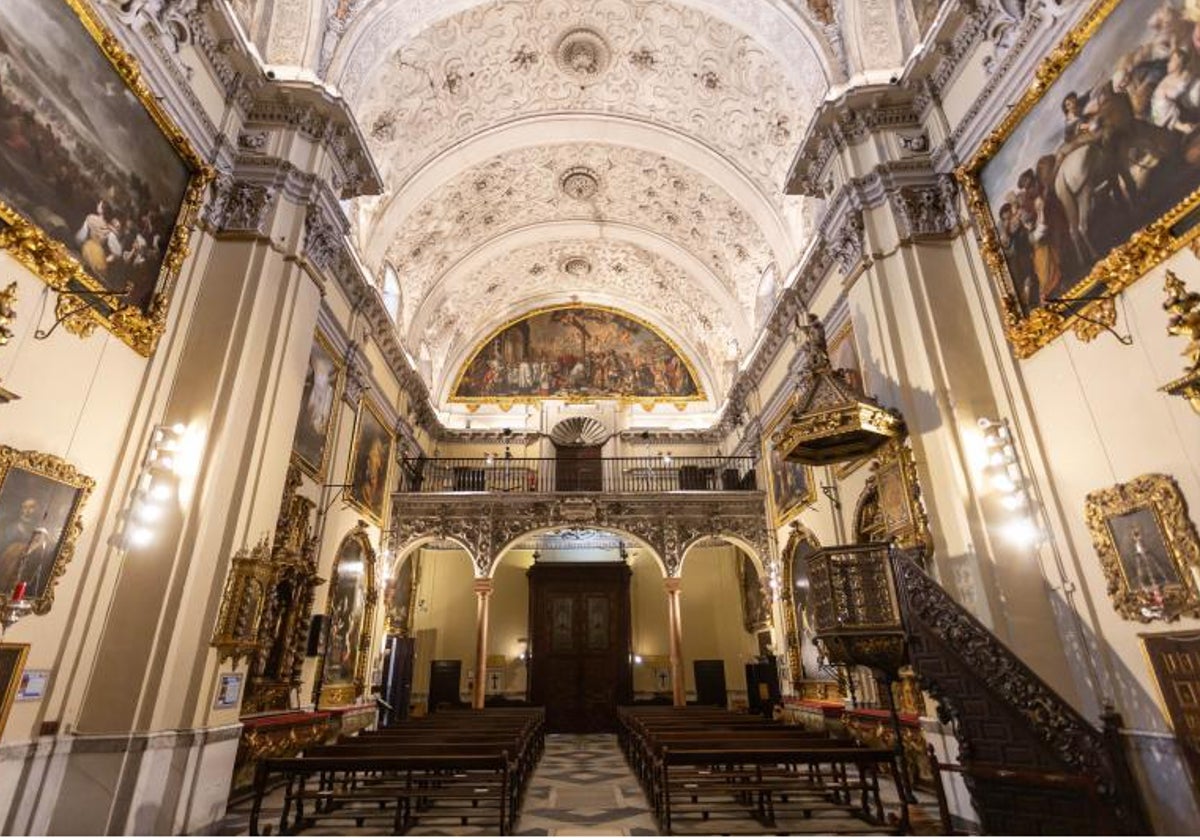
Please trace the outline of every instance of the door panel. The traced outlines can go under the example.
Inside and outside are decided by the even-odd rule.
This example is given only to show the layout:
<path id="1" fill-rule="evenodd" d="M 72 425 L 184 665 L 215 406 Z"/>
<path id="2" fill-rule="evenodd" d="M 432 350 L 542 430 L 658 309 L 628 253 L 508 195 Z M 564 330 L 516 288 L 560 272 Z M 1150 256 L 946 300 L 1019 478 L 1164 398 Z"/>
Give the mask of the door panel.
<path id="1" fill-rule="evenodd" d="M 561 446 L 556 448 L 556 490 L 562 492 L 603 492 L 603 477 L 601 455 L 602 448 L 598 446 L 584 447 Z"/>
<path id="2" fill-rule="evenodd" d="M 534 704 L 546 706 L 548 730 L 558 732 L 615 731 L 615 706 L 632 700 L 632 677 L 630 654 L 629 568 L 624 564 L 563 564 L 537 563 L 529 570 L 531 631 L 530 698 Z"/>

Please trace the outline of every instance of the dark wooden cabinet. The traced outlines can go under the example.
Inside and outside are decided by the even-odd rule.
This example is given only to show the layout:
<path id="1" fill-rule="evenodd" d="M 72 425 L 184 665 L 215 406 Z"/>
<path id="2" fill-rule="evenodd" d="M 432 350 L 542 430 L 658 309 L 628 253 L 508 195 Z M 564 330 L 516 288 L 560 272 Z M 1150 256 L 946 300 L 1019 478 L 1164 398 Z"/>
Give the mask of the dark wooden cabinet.
<path id="1" fill-rule="evenodd" d="M 693 664 L 697 699 L 697 705 L 727 708 L 728 702 L 724 660 L 695 660 Z"/>
<path id="2" fill-rule="evenodd" d="M 461 672 L 462 660 L 434 660 L 430 666 L 430 683 L 428 701 L 428 709 L 430 713 L 434 713 L 440 708 L 459 708 L 464 705 L 460 697 Z"/>
<path id="3" fill-rule="evenodd" d="M 600 446 L 559 446 L 556 450 L 556 476 L 555 489 L 560 492 L 603 492 L 603 465 Z"/>
<path id="4" fill-rule="evenodd" d="M 596 732 L 615 731 L 615 706 L 632 702 L 631 627 L 629 598 L 630 570 L 624 563 L 590 563 L 568 564 L 537 563 L 529 570 L 531 647 L 530 701 L 546 708 L 548 730 L 555 732 Z"/>
<path id="5" fill-rule="evenodd" d="M 412 687 L 415 648 L 414 639 L 393 635 L 388 637 L 386 642 L 381 697 L 389 707 L 381 710 L 381 725 L 387 726 L 393 725 L 408 718 Z"/>

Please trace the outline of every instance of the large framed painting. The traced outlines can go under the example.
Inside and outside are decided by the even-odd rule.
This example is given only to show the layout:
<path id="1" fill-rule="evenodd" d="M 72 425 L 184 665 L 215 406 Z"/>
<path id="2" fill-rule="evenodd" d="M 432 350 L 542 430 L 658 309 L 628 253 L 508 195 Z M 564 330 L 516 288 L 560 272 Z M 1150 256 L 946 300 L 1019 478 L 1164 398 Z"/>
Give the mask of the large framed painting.
<path id="1" fill-rule="evenodd" d="M 494 331 L 472 354 L 458 375 L 449 399 L 463 404 L 533 402 L 544 399 L 617 399 L 649 404 L 659 402 L 682 403 L 706 399 L 694 367 L 674 343 L 656 329 L 625 312 L 593 305 L 567 305 L 532 311 Z"/>
<path id="2" fill-rule="evenodd" d="M 13 703 L 17 694 L 29 648 L 29 644 L 14 644 L 0 643 L 0 736 L 3 732 Z"/>
<path id="3" fill-rule="evenodd" d="M 413 551 L 400 560 L 397 568 L 385 586 L 384 600 L 387 608 L 387 626 L 389 634 L 406 637 L 410 634 L 413 612 L 413 605 L 419 580 L 419 551 Z"/>
<path id="4" fill-rule="evenodd" d="M 327 338 L 319 332 L 315 336 L 310 354 L 293 444 L 293 459 L 298 466 L 318 482 L 323 481 L 325 476 L 328 436 L 338 397 L 342 376 L 342 365 Z"/>
<path id="5" fill-rule="evenodd" d="M 1200 538 L 1189 517 L 1185 500 L 1176 482 L 1169 475 L 1147 474 L 1126 483 L 1090 493 L 1086 498 L 1085 515 L 1093 543 L 1107 579 L 1107 588 L 1115 610 L 1124 618 L 1146 623 L 1157 620 L 1175 621 L 1188 612 L 1200 618 Z"/>
<path id="6" fill-rule="evenodd" d="M 369 658 L 376 591 L 374 574 L 376 558 L 366 533 L 366 523 L 360 521 L 359 525 L 344 538 L 339 546 L 331 575 L 326 613 L 327 627 L 319 667 L 321 682 L 318 704 L 323 708 L 349 705 L 363 693 Z"/>
<path id="7" fill-rule="evenodd" d="M 779 425 L 791 412 L 786 408 L 771 423 L 763 437 L 764 461 L 768 469 L 770 498 L 776 527 L 782 527 L 817 498 L 810 467 L 785 460 L 772 441 Z"/>
<path id="8" fill-rule="evenodd" d="M 1116 321 L 1113 297 L 1198 233 L 1196 210 L 1200 202 L 1200 101 L 1195 92 L 1200 42 L 1180 3 L 1161 0 L 1102 0 L 1091 7 L 1078 26 L 1046 59 L 1026 92 L 958 176 L 966 188 L 987 263 L 999 283 L 1009 338 L 1018 357 L 1028 357 L 1069 328 L 1088 340 Z"/>
<path id="9" fill-rule="evenodd" d="M 59 293 L 58 314 L 68 330 L 85 336 L 101 324 L 143 355 L 152 353 L 165 324 L 168 301 L 186 251 L 189 231 L 211 174 L 149 90 L 134 59 L 122 49 L 85 0 L 4 0 L 0 5 L 0 244 Z"/>
<path id="10" fill-rule="evenodd" d="M 19 593 L 30 603 L 35 614 L 45 614 L 50 610 L 54 595 L 54 587 L 73 555 L 77 539 L 82 530 L 80 512 L 94 486 L 94 481 L 63 460 L 45 453 L 17 450 L 0 444 L 0 606 Z"/>
<path id="11" fill-rule="evenodd" d="M 364 399 L 360 403 L 351 452 L 346 492 L 350 503 L 377 524 L 382 520 L 387 494 L 387 485 L 393 438 L 381 414 L 369 401 Z"/>

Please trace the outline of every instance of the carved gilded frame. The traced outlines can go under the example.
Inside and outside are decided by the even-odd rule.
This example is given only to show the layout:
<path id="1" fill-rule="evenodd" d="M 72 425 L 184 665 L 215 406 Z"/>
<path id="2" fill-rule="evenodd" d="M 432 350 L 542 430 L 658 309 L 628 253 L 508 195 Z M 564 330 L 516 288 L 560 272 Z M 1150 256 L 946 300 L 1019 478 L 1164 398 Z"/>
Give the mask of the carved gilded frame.
<path id="1" fill-rule="evenodd" d="M 789 400 L 787 404 L 768 424 L 762 438 L 762 464 L 767 473 L 766 477 L 771 509 L 773 513 L 773 523 L 776 528 L 781 528 L 815 502 L 817 497 L 813 471 L 811 467 L 804 467 L 806 491 L 803 496 L 783 506 L 780 500 L 776 498 L 775 485 L 776 469 L 787 468 L 787 462 L 780 457 L 776 458 L 776 450 L 773 442 L 776 432 L 789 416 L 793 408 L 793 401 Z"/>
<path id="2" fill-rule="evenodd" d="M 375 610 L 378 593 L 376 586 L 376 555 L 367 534 L 367 523 L 360 520 L 355 528 L 339 543 L 330 577 L 327 593 L 325 612 L 327 620 L 332 611 L 338 579 L 338 570 L 346 542 L 357 541 L 362 551 L 366 584 L 365 600 L 353 681 L 348 683 L 325 684 L 324 678 L 329 636 L 327 631 L 317 663 L 318 688 L 318 708 L 325 708 L 351 705 L 356 699 L 364 694 L 371 653 L 371 644 Z"/>
<path id="3" fill-rule="evenodd" d="M 1088 301 L 1056 312 L 1042 305 L 1025 314 L 1003 254 L 996 223 L 982 181 L 983 170 L 1046 94 L 1059 95 L 1053 85 L 1087 45 L 1122 0 L 1098 0 L 1036 70 L 1033 82 L 995 130 L 984 141 L 972 159 L 954 173 L 965 190 L 970 210 L 975 220 L 985 261 L 998 284 L 1007 335 L 1016 357 L 1028 358 L 1069 329 L 1081 340 L 1090 341 L 1116 322 L 1115 297 L 1178 249 L 1200 235 L 1200 226 L 1188 219 L 1200 205 L 1200 189 L 1194 190 L 1159 218 L 1131 236 L 1093 266 L 1087 276 L 1057 296 Z"/>
<path id="4" fill-rule="evenodd" d="M 1124 618 L 1146 623 L 1156 620 L 1174 621 L 1187 612 L 1200 618 L 1200 538 L 1189 516 L 1185 499 L 1174 479 L 1163 474 L 1145 474 L 1126 483 L 1090 493 L 1086 498 L 1085 515 L 1093 543 L 1105 574 L 1114 609 Z M 1128 561 L 1121 553 L 1121 538 L 1113 528 L 1113 518 L 1135 515 L 1146 511 L 1152 519 L 1169 559 L 1174 578 L 1156 589 L 1130 585 Z M 1153 539 L 1148 549 L 1140 534 L 1134 542 L 1146 552 L 1154 552 Z"/>
<path id="5" fill-rule="evenodd" d="M 30 646 L 29 644 L 16 644 L 0 643 L 0 735 L 2 735 L 20 684 Z"/>
<path id="6" fill-rule="evenodd" d="M 807 621 L 797 609 L 794 596 L 795 578 L 795 554 L 801 545 L 807 545 L 815 549 L 820 549 L 820 543 L 814 534 L 795 520 L 791 526 L 789 535 L 782 554 L 782 562 L 784 583 L 781 594 L 786 649 L 789 668 L 793 681 L 798 683 L 802 678 L 802 661 L 801 656 L 802 630 L 807 629 Z"/>
<path id="7" fill-rule="evenodd" d="M 344 497 L 348 504 L 369 519 L 371 523 L 378 525 L 382 523 L 390 494 L 388 490 L 391 477 L 392 457 L 395 445 L 395 435 L 388 425 L 381 411 L 368 398 L 362 398 L 360 402 L 356 418 L 347 468 L 346 483 L 344 490 Z M 361 443 L 360 436 L 365 412 L 370 412 L 371 415 L 388 434 L 388 445 L 383 468 L 384 495 L 381 510 L 375 511 L 355 494 L 355 480 L 358 452 Z"/>
<path id="8" fill-rule="evenodd" d="M 708 398 L 693 361 L 672 339 L 651 323 L 624 310 L 598 304 L 573 303 L 535 308 L 507 321 L 492 331 L 472 349 L 459 368 L 449 392 L 448 401 L 473 407 L 481 405 L 497 405 L 504 411 L 517 404 L 536 404 L 548 400 L 559 400 L 569 402 L 589 402 L 597 400 L 614 400 L 627 405 L 640 405 L 649 410 L 657 404 L 669 404 L 683 410 L 689 402 L 705 402 Z M 557 393 L 546 396 L 463 397 L 457 395 L 464 377 L 479 355 L 492 341 L 512 326 L 542 314 L 571 309 L 590 309 L 608 312 L 629 320 L 644 328 L 666 344 L 684 364 L 698 392 L 694 395 L 684 397 L 678 396 L 649 397 L 619 393 L 607 395 Z"/>
<path id="9" fill-rule="evenodd" d="M 50 611 L 58 578 L 62 576 L 75 551 L 76 543 L 83 528 L 80 512 L 95 484 L 94 480 L 78 471 L 73 465 L 53 455 L 34 451 L 22 451 L 0 444 L 0 497 L 2 497 L 5 485 L 15 471 L 21 471 L 74 489 L 75 495 L 62 526 L 62 530 L 45 584 L 40 594 L 30 599 L 34 614 L 42 615 Z M 10 587 L 3 587 L 4 591 L 0 591 L 0 608 L 8 604 L 12 593 Z"/>
<path id="10" fill-rule="evenodd" d="M 319 483 L 324 481 L 330 458 L 331 447 L 329 437 L 334 425 L 335 417 L 338 415 L 342 390 L 345 384 L 345 361 L 336 352 L 329 338 L 322 331 L 318 330 L 314 333 L 313 347 L 318 346 L 332 359 L 335 371 L 335 378 L 332 399 L 333 405 L 323 433 L 323 445 L 320 464 L 314 464 L 307 460 L 296 448 L 296 433 L 293 434 L 292 461 L 301 471 Z M 297 417 L 297 431 L 304 409 L 303 404 Z"/>
<path id="11" fill-rule="evenodd" d="M 124 49 L 117 38 L 110 32 L 86 0 L 44 0 L 67 5 L 128 90 L 138 100 L 191 173 L 173 228 L 148 310 L 131 304 L 111 307 L 95 296 L 113 291 L 89 273 L 65 247 L 17 209 L 0 200 L 0 246 L 58 293 L 56 312 L 68 331 L 83 338 L 91 335 L 98 325 L 108 330 L 142 356 L 151 356 L 165 327 L 171 294 L 188 250 L 188 240 L 214 171 L 198 155 L 184 133 L 172 122 L 143 77 L 137 60 Z"/>

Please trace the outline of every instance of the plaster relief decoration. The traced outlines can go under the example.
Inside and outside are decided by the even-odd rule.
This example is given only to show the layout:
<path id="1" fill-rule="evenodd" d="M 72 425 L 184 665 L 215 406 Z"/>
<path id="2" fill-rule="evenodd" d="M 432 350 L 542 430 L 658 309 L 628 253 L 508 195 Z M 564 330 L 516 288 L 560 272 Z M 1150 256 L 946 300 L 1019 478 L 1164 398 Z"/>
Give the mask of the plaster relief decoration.
<path id="1" fill-rule="evenodd" d="M 371 634 L 376 596 L 375 581 L 375 554 L 366 534 L 366 523 L 360 521 L 358 527 L 344 538 L 339 546 L 332 573 L 327 608 L 327 629 L 319 665 L 320 683 L 318 705 L 323 708 L 349 705 L 363 694 L 371 646 Z"/>
<path id="2" fill-rule="evenodd" d="M 433 155 L 491 127 L 523 117 L 570 111 L 612 114 L 633 117 L 706 138 L 721 154 L 736 162 L 768 194 L 778 193 L 793 152 L 791 140 L 798 137 L 827 84 L 816 56 L 787 67 L 749 35 L 695 8 L 659 0 L 537 0 L 501 0 L 478 5 L 432 24 L 408 40 L 393 32 L 392 57 L 368 73 L 362 62 L 378 60 L 365 53 L 355 59 L 338 84 L 355 106 L 388 183 L 403 183 Z M 781 123 L 792 127 L 783 137 L 776 128 Z M 457 81 L 430 86 L 429 79 Z"/>
<path id="3" fill-rule="evenodd" d="M 453 375 L 465 356 L 506 314 L 515 317 L 539 306 L 583 299 L 600 300 L 656 323 L 669 324 L 703 371 L 724 374 L 721 365 L 731 341 L 744 334 L 742 328 L 721 305 L 721 299 L 705 293 L 702 282 L 669 260 L 643 248 L 614 240 L 568 239 L 510 251 L 481 268 L 439 288 L 418 317 L 413 329 L 430 351 L 434 382 Z M 717 379 L 712 390 L 727 387 L 726 379 Z M 584 271 L 580 259 L 591 267 Z"/>
<path id="4" fill-rule="evenodd" d="M 292 449 L 294 462 L 318 482 L 323 482 L 326 468 L 328 435 L 335 408 L 338 404 L 338 392 L 341 381 L 342 367 L 328 339 L 318 331 L 311 348 Z"/>
<path id="5" fill-rule="evenodd" d="M 393 439 L 381 414 L 369 400 L 363 399 L 360 404 L 349 463 L 350 471 L 347 481 L 346 497 L 350 504 L 362 512 L 377 524 L 382 521 L 388 489 L 388 477 Z"/>
<path id="6" fill-rule="evenodd" d="M 481 246 L 504 233 L 572 220 L 619 223 L 656 232 L 703 263 L 739 304 L 749 319 L 763 272 L 778 259 L 751 213 L 709 176 L 655 152 L 594 142 L 516 149 L 465 170 L 434 192 L 403 219 L 403 227 L 385 253 L 405 282 L 404 328 L 409 328 L 422 303 L 435 298 L 434 289 L 454 265 Z"/>
<path id="7" fill-rule="evenodd" d="M 1200 618 L 1200 538 L 1188 515 L 1186 502 L 1173 477 L 1159 474 L 1147 474 L 1125 483 L 1087 495 L 1085 513 L 1092 540 L 1104 570 L 1114 608 L 1124 618 L 1145 623 L 1157 620 L 1174 621 L 1189 613 Z"/>
<path id="8" fill-rule="evenodd" d="M 451 402 L 535 401 L 543 399 L 591 399 L 600 398 L 674 402 L 704 400 L 691 364 L 667 338 L 649 325 L 616 310 L 597 306 L 569 305 L 534 311 L 497 331 L 480 346 L 459 375 L 452 392 Z"/>
<path id="9" fill-rule="evenodd" d="M 1193 68 L 1199 56 L 1191 34 L 1194 26 L 1175 5 L 1157 0 L 1102 0 L 1090 8 L 1079 25 L 1037 70 L 1037 80 L 959 175 L 967 189 L 987 260 L 1000 288 L 1011 344 L 1019 357 L 1028 357 L 1069 328 L 1087 341 L 1116 319 L 1112 298 L 1197 233 L 1191 213 L 1200 203 L 1200 121 Z"/>
<path id="10" fill-rule="evenodd" d="M 200 204 L 209 172 L 147 86 L 134 59 L 123 51 L 83 0 L 8 0 L 0 7 L 0 245 L 59 293 L 58 314 L 71 332 L 86 336 L 101 324 L 143 355 L 152 353 L 165 324 L 168 301 L 187 249 L 188 229 Z"/>
<path id="11" fill-rule="evenodd" d="M 94 486 L 94 481 L 60 458 L 46 453 L 23 451 L 0 445 L 0 606 L 22 600 L 30 602 L 34 613 L 40 615 L 49 612 L 53 601 L 55 584 L 72 558 L 82 526 L 80 512 Z"/>

